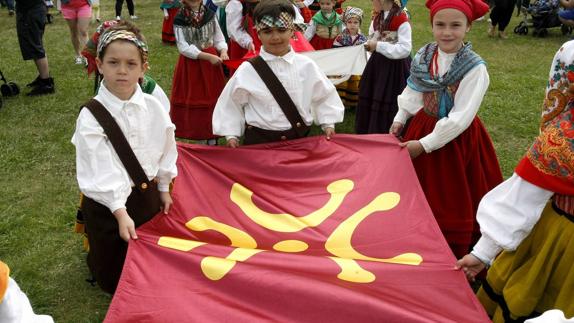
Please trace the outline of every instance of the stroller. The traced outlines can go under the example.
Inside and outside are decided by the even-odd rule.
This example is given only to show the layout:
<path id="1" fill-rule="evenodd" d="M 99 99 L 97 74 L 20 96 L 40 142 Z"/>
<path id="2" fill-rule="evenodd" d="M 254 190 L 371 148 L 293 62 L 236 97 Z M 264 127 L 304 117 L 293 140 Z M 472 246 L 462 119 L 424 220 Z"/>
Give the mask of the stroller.
<path id="1" fill-rule="evenodd" d="M 518 11 L 518 15 L 523 14 L 523 20 L 514 29 L 514 33 L 521 35 L 527 35 L 529 31 L 529 27 L 533 29 L 532 34 L 539 37 L 545 37 L 548 33 L 548 28 L 556 28 L 560 27 L 563 35 L 569 34 L 573 31 L 570 27 L 562 25 L 558 15 L 559 7 L 560 3 L 559 0 L 536 0 L 531 4 L 529 0 L 518 0 L 517 3 Z"/>

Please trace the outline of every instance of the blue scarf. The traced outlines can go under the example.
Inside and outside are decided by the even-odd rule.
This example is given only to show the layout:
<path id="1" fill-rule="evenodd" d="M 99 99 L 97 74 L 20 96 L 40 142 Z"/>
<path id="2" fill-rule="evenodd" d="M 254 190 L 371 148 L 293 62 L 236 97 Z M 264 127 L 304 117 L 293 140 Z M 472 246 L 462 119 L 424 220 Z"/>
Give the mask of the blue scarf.
<path id="1" fill-rule="evenodd" d="M 454 85 L 463 78 L 467 72 L 479 64 L 486 64 L 479 55 L 472 51 L 472 46 L 469 42 L 464 44 L 462 48 L 457 53 L 447 73 L 442 76 L 435 75 L 433 79 L 430 74 L 430 67 L 432 63 L 433 54 L 438 50 L 438 44 L 435 42 L 426 45 L 417 52 L 411 66 L 410 76 L 407 81 L 408 86 L 419 92 L 438 92 L 438 105 L 439 103 L 438 116 L 439 119 L 447 117 L 454 104 L 454 96 L 448 85 Z M 436 66 L 433 69 L 438 70 Z"/>

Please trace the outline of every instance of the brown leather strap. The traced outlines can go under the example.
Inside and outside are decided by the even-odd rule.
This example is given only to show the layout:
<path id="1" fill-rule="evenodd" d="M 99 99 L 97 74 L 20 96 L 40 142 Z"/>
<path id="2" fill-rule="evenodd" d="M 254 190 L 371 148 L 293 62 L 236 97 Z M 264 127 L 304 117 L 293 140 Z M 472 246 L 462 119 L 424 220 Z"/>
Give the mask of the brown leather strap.
<path id="1" fill-rule="evenodd" d="M 111 114 L 109 112 L 101 103 L 94 99 L 92 99 L 82 106 L 88 108 L 93 115 L 102 127 L 105 133 L 110 141 L 121 161 L 138 190 L 144 191 L 149 187 L 150 183 L 145 173 L 126 138 Z"/>
<path id="2" fill-rule="evenodd" d="M 253 66 L 277 102 L 290 123 L 292 127 L 300 138 L 305 137 L 308 132 L 308 128 L 298 111 L 293 101 L 279 80 L 265 61 L 260 56 L 256 56 L 248 60 Z"/>

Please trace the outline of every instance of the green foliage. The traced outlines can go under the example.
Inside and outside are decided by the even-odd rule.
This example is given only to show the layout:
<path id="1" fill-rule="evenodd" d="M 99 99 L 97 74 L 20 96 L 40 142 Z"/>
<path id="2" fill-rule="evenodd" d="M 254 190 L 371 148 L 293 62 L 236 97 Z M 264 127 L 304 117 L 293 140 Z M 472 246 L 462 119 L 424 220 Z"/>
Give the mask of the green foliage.
<path id="1" fill-rule="evenodd" d="M 56 94 L 28 99 L 25 95 L 5 99 L 4 106 L 0 111 L 0 176 L 3 180 L 0 189 L 0 259 L 10 265 L 13 276 L 30 298 L 36 312 L 53 315 L 57 322 L 100 322 L 104 317 L 111 297 L 83 281 L 89 277 L 80 237 L 72 232 L 78 195 L 77 184 L 75 180 L 75 154 L 70 140 L 80 104 L 92 96 L 93 80 L 87 78 L 84 68 L 73 64 L 74 57 L 67 26 L 61 15 L 56 15 L 53 24 L 47 25 L 44 39 L 52 75 L 56 82 Z M 468 37 L 475 49 L 488 63 L 491 83 L 479 114 L 492 136 L 504 174 L 508 177 L 537 132 L 539 113 L 550 64 L 554 53 L 567 38 L 554 28 L 545 39 L 511 34 L 520 20 L 515 16 L 508 29 L 511 39 L 487 38 L 486 31 L 488 23 L 484 21 L 474 23 Z M 169 95 L 173 71 L 178 55 L 176 48 L 162 45 L 160 38 L 162 13 L 159 9 L 159 1 L 141 0 L 136 3 L 137 23 L 148 40 L 150 51 L 151 74 Z M 2 10 L 0 16 L 0 68 L 8 80 L 17 82 L 25 93 L 24 85 L 36 77 L 36 68 L 31 61 L 22 61 L 16 36 L 15 19 Z M 432 39 L 428 14 L 422 1 L 410 1 L 409 6 L 412 17 L 414 51 Z M 353 133 L 354 111 L 348 111 L 344 124 L 338 127 L 338 132 Z M 114 15 L 112 2 L 102 0 L 102 18 L 112 19 Z M 344 4 L 362 7 L 369 15 L 371 2 L 367 0 L 349 0 Z M 361 27 L 367 31 L 369 19 Z"/>

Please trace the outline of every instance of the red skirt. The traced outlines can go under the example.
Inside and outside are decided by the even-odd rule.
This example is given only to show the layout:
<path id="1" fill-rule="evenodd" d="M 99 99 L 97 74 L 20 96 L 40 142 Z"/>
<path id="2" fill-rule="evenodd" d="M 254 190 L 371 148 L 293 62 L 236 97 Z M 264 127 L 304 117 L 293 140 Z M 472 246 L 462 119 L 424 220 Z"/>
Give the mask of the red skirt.
<path id="1" fill-rule="evenodd" d="M 441 148 L 428 154 L 422 154 L 413 160 L 413 164 L 417 173 L 419 181 L 435 217 L 448 243 L 458 260 L 468 253 L 470 248 L 477 240 L 480 235 L 478 224 L 476 220 L 476 211 L 481 198 L 490 190 L 502 182 L 502 176 L 493 145 L 487 132 L 479 118 L 475 117 L 471 124 L 464 132 Z M 404 135 L 404 141 L 421 139 L 433 131 L 438 118 L 429 115 L 421 109 L 413 118 Z"/>
<path id="2" fill-rule="evenodd" d="M 174 74 L 171 96 L 171 111 L 170 113 L 172 121 L 176 126 L 175 135 L 180 138 L 184 138 L 198 140 L 216 138 L 212 132 L 212 115 L 217 100 L 225 85 L 225 81 L 222 66 L 218 65 L 214 66 L 209 62 L 205 60 L 193 59 L 180 55 L 175 69 Z M 215 48 L 211 47 L 204 50 L 204 52 L 217 55 Z"/>
<path id="3" fill-rule="evenodd" d="M 322 38 L 316 35 L 310 40 L 310 43 L 313 47 L 316 50 L 329 49 L 333 47 L 333 41 L 334 43 L 335 38 L 331 39 L 326 38 Z"/>
<path id="4" fill-rule="evenodd" d="M 176 15 L 179 9 L 180 8 L 171 8 L 169 9 L 168 10 L 168 18 L 163 20 L 162 33 L 162 42 L 170 44 L 175 44 L 176 42 L 175 36 L 173 28 L 173 23 Z"/>

